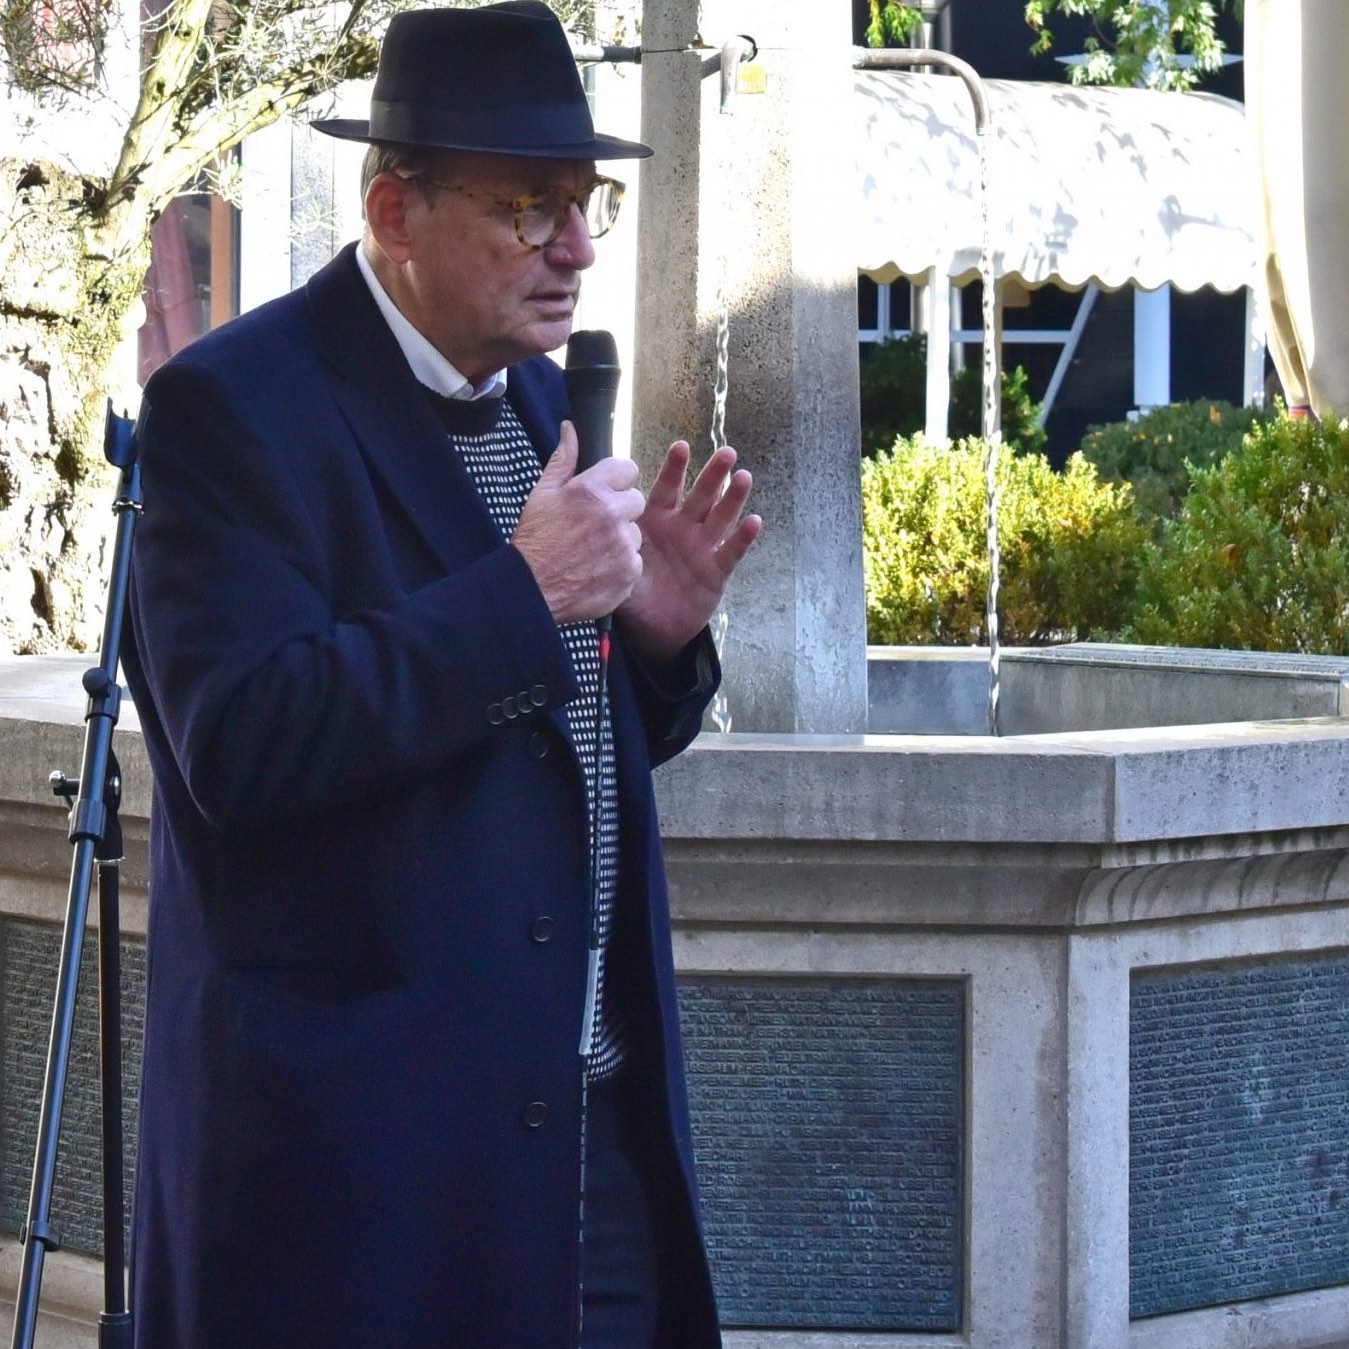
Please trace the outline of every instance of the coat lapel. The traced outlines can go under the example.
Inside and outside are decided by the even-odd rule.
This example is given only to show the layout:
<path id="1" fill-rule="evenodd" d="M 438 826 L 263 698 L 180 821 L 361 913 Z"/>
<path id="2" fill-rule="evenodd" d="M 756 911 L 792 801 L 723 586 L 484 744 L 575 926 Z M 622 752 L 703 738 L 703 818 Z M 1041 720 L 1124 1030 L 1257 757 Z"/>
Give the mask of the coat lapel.
<path id="1" fill-rule="evenodd" d="M 543 464 L 556 448 L 560 421 L 572 415 L 565 399 L 565 386 L 556 366 L 549 357 L 539 357 L 511 367 L 506 395 Z"/>
<path id="2" fill-rule="evenodd" d="M 334 392 L 368 465 L 447 570 L 501 546 L 501 535 L 459 457 L 450 450 L 444 430 L 372 298 L 354 259 L 355 245 L 348 245 L 305 285 L 320 353 L 335 373 Z M 549 357 L 539 357 L 510 368 L 507 396 L 542 463 L 554 449 L 559 421 L 570 415 L 561 374 Z M 554 707 L 548 714 L 576 758 L 566 711 Z"/>
<path id="3" fill-rule="evenodd" d="M 306 284 L 319 350 L 335 374 L 334 393 L 370 469 L 447 569 L 500 545 L 500 535 L 458 457 L 450 452 L 443 429 L 373 299 L 354 259 L 355 245 L 349 245 Z"/>

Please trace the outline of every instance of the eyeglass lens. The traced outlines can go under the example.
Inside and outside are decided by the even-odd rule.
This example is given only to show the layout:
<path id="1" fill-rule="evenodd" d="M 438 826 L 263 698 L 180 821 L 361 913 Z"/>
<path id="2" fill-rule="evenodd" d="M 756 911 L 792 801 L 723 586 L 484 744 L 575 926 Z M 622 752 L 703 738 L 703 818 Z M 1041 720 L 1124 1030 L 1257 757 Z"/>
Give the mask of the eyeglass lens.
<path id="1" fill-rule="evenodd" d="M 519 227 L 522 238 L 531 245 L 541 247 L 553 242 L 563 231 L 573 202 L 579 204 L 590 238 L 599 238 L 611 228 L 617 216 L 622 194 L 622 186 L 611 180 L 599 179 L 579 196 L 560 189 L 537 194 L 524 204 L 519 213 Z"/>

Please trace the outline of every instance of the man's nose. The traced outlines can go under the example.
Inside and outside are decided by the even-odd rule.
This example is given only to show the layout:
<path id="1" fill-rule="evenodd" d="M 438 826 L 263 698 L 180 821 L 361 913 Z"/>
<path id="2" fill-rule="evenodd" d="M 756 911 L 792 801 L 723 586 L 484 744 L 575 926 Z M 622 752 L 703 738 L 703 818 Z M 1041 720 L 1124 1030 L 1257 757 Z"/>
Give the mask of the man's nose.
<path id="1" fill-rule="evenodd" d="M 551 260 L 568 265 L 577 270 L 583 270 L 593 265 L 596 256 L 594 242 L 590 237 L 586 220 L 578 204 L 573 201 L 568 208 L 567 218 L 562 230 L 554 241 L 546 247 Z"/>

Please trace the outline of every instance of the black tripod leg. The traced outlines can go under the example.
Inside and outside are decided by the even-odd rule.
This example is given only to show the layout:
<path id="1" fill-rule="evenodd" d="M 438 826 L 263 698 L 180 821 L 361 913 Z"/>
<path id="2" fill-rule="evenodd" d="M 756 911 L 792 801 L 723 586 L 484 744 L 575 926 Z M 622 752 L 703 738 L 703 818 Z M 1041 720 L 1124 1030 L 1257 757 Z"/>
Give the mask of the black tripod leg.
<path id="1" fill-rule="evenodd" d="M 132 1349 L 132 1325 L 125 1285 L 123 1093 L 120 1002 L 121 994 L 120 943 L 119 860 L 112 860 L 99 863 L 99 959 L 103 1205 L 105 1309 L 100 1318 L 99 1349 Z"/>
<path id="2" fill-rule="evenodd" d="M 110 742 L 120 709 L 121 690 L 117 683 L 121 632 L 126 612 L 135 521 L 140 508 L 140 483 L 131 422 L 114 414 L 109 404 L 104 455 L 123 472 L 114 508 L 117 523 L 99 666 L 85 671 L 82 684 L 88 697 L 84 745 L 78 784 L 53 774 L 56 791 L 68 800 L 75 792 L 69 835 L 74 851 L 41 1106 L 27 1219 L 19 1238 L 23 1249 L 11 1349 L 31 1349 L 35 1335 L 45 1252 L 59 1249 L 59 1237 L 49 1219 L 76 1006 L 80 964 L 95 859 L 120 858 L 121 838 L 117 812 L 121 785 Z M 123 1337 L 102 1343 L 129 1344 L 129 1315 L 121 1310 L 112 1312 L 110 1335 Z M 118 1158 L 118 1254 L 121 1250 L 120 1146 Z M 126 1306 L 119 1258 L 117 1308 Z M 120 1099 L 114 1104 L 120 1137 Z M 105 925 L 116 941 L 116 921 Z"/>
<path id="3" fill-rule="evenodd" d="M 59 1235 L 48 1222 L 75 1009 L 83 936 L 94 857 L 93 839 L 82 839 L 77 843 L 73 862 L 70 895 L 57 978 L 57 987 L 45 1074 L 28 1215 L 20 1236 L 23 1249 L 12 1344 L 15 1349 L 23 1349 L 33 1343 L 45 1252 L 60 1249 Z"/>

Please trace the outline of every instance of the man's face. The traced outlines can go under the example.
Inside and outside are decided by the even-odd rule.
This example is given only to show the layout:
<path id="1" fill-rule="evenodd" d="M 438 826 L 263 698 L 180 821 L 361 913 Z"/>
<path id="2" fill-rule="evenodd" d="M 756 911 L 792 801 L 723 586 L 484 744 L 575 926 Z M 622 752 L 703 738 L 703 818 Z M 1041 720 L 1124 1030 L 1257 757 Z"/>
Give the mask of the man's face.
<path id="1" fill-rule="evenodd" d="M 561 347 L 570 334 L 582 271 L 594 263 L 594 247 L 578 208 L 571 206 L 559 237 L 543 248 L 531 249 L 518 239 L 509 201 L 553 187 L 577 192 L 595 177 L 594 162 L 539 159 L 479 154 L 453 155 L 438 179 L 462 190 L 437 190 L 429 199 L 410 185 L 405 203 L 405 255 L 397 269 L 395 301 L 409 319 L 456 368 L 474 383 L 514 362 Z"/>

